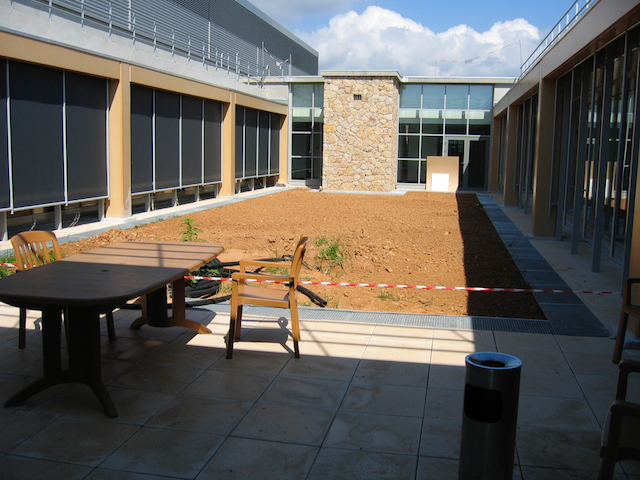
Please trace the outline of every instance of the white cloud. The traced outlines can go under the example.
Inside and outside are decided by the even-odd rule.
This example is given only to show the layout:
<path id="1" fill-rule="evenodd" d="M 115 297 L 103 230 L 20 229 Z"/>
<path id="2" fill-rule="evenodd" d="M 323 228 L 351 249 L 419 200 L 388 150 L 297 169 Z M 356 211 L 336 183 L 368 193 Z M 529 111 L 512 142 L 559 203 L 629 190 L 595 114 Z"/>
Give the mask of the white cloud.
<path id="1" fill-rule="evenodd" d="M 297 35 L 318 51 L 321 70 L 389 69 L 397 70 L 403 75 L 435 75 L 437 62 L 437 76 L 518 76 L 521 63 L 521 49 L 523 61 L 538 44 L 540 37 L 538 29 L 523 19 L 495 23 L 488 31 L 480 33 L 465 25 L 459 25 L 441 33 L 436 33 L 414 21 L 403 17 L 398 13 L 375 6 L 370 6 L 361 15 L 353 11 L 337 15 L 330 20 L 329 25 L 312 32 L 295 31 Z"/>

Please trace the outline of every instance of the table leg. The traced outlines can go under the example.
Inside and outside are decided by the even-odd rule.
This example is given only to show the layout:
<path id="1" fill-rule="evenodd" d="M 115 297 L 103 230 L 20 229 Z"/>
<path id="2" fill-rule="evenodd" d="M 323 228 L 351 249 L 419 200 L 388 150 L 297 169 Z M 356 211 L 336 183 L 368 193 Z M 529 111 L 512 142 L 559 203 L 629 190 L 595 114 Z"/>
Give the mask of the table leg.
<path id="1" fill-rule="evenodd" d="M 68 378 L 67 372 L 63 372 L 61 368 L 60 338 L 61 332 L 61 308 L 53 308 L 51 309 L 45 309 L 42 313 L 42 333 L 43 355 L 43 368 L 44 378 L 36 381 L 30 384 L 9 398 L 5 403 L 5 407 L 9 407 L 22 405 L 28 398 L 54 385 L 67 382 Z"/>
<path id="2" fill-rule="evenodd" d="M 185 278 L 181 278 L 173 282 L 172 287 L 173 298 L 172 299 L 172 317 L 169 319 L 172 326 L 182 326 L 196 331 L 202 334 L 213 333 L 206 327 L 199 323 L 186 318 L 185 282 Z"/>
<path id="3" fill-rule="evenodd" d="M 172 315 L 170 318 L 167 314 L 168 307 L 166 287 L 161 288 L 142 297 L 142 316 L 132 323 L 130 328 L 138 330 L 142 325 L 149 325 L 155 327 L 166 327 L 179 326 L 188 328 L 202 334 L 212 333 L 208 328 L 196 322 L 186 318 L 185 283 L 185 278 L 180 278 L 172 283 Z"/>
<path id="4" fill-rule="evenodd" d="M 83 383 L 90 387 L 100 402 L 106 415 L 112 418 L 118 417 L 118 413 L 108 392 L 102 382 L 101 363 L 100 315 L 98 310 L 79 307 L 70 307 L 67 314 L 69 363 L 68 381 Z"/>

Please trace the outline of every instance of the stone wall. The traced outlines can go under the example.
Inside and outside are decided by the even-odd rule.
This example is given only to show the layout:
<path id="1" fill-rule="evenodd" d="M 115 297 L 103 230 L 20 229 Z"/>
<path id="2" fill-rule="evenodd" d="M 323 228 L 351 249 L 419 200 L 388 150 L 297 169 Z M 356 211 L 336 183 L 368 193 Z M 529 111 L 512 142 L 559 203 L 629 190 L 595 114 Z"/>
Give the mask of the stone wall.
<path id="1" fill-rule="evenodd" d="M 399 84 L 398 75 L 388 75 L 338 76 L 332 77 L 325 74 L 324 101 L 323 176 L 323 188 L 330 190 L 372 191 L 387 192 L 395 189 L 397 174 Z"/>

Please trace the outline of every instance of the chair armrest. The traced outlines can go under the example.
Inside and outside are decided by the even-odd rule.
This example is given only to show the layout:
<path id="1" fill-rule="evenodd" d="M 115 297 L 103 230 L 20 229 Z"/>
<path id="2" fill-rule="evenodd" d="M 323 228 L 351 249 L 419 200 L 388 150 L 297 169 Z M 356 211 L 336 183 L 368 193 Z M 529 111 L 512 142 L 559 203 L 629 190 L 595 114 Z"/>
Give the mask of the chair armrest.
<path id="1" fill-rule="evenodd" d="M 619 367 L 619 371 L 616 395 L 616 400 L 625 400 L 626 396 L 628 382 L 628 378 L 629 374 L 634 373 L 640 373 L 640 362 L 633 360 L 625 359 L 620 362 Z"/>
<path id="2" fill-rule="evenodd" d="M 636 417 L 640 418 L 640 405 L 635 403 L 620 400 L 616 400 L 610 405 L 611 414 L 622 417 Z"/>
<path id="3" fill-rule="evenodd" d="M 288 283 L 294 282 L 294 277 L 290 276 L 276 275 L 272 275 L 257 273 L 251 273 L 237 272 L 232 274 L 232 281 L 250 280 L 273 281 Z"/>

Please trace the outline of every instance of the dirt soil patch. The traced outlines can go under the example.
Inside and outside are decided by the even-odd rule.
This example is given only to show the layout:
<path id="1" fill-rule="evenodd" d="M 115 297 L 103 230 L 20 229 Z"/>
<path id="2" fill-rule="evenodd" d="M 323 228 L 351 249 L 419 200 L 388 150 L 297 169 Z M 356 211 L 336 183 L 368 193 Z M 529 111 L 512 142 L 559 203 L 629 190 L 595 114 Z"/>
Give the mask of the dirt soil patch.
<path id="1" fill-rule="evenodd" d="M 226 248 L 220 259 L 224 262 L 247 258 L 267 258 L 290 254 L 300 235 L 312 236 L 301 275 L 302 280 L 319 281 L 459 287 L 466 286 L 528 288 L 526 283 L 475 195 L 419 192 L 409 192 L 404 195 L 370 195 L 340 194 L 294 189 L 149 224 L 127 230 L 113 229 L 88 239 L 62 245 L 66 255 L 121 241 L 182 241 L 186 229 L 184 221 L 187 217 L 193 221 L 195 240 L 219 244 Z M 329 302 L 327 307 L 356 310 L 544 319 L 544 315 L 531 293 L 478 292 L 357 287 L 307 286 Z M 320 258 L 322 249 L 335 244 L 344 258 L 342 266 Z M 312 305 L 305 296 L 299 295 L 300 304 Z M 230 291 L 223 287 L 221 296 Z"/>

